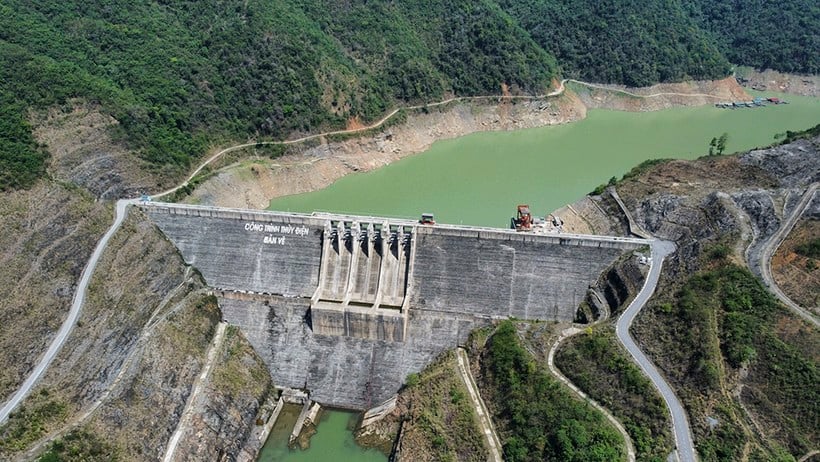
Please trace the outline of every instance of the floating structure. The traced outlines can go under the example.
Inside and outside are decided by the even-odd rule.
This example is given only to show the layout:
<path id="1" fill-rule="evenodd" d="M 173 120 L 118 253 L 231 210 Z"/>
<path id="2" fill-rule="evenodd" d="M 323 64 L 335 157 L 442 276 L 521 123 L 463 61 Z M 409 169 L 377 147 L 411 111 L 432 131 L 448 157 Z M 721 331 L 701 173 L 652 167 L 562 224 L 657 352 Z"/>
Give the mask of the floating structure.
<path id="1" fill-rule="evenodd" d="M 757 97 L 750 101 L 721 102 L 715 104 L 715 107 L 720 108 L 734 109 L 743 108 L 764 107 L 769 103 L 777 105 L 782 104 L 788 104 L 788 102 L 775 97 L 764 98 L 762 97 Z"/>

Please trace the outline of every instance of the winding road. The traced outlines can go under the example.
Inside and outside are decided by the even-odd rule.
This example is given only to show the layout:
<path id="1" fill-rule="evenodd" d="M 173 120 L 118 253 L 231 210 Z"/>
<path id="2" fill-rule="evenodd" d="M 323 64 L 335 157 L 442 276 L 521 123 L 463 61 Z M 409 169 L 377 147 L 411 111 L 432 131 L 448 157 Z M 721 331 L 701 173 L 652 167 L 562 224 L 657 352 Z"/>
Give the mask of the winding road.
<path id="1" fill-rule="evenodd" d="M 616 334 L 618 338 L 638 365 L 649 378 L 658 390 L 666 403 L 671 413 L 673 429 L 679 461 L 684 462 L 693 462 L 697 460 L 690 428 L 686 412 L 672 389 L 654 365 L 643 353 L 634 340 L 629 330 L 635 318 L 654 292 L 659 279 L 664 258 L 675 251 L 675 244 L 668 241 L 654 240 L 651 245 L 651 254 L 652 260 L 649 273 L 641 290 L 616 322 Z"/>
<path id="2" fill-rule="evenodd" d="M 776 297 L 796 314 L 808 322 L 815 326 L 815 328 L 820 327 L 820 323 L 817 318 L 810 312 L 793 301 L 782 291 L 773 278 L 771 270 L 771 260 L 773 255 L 786 237 L 790 233 L 797 221 L 811 202 L 820 184 L 814 182 L 806 191 L 790 216 L 784 219 L 780 227 L 765 244 L 760 256 L 760 267 L 761 275 L 765 284 Z"/>
<path id="3" fill-rule="evenodd" d="M 138 202 L 135 198 L 117 201 L 114 222 L 111 228 L 106 232 L 98 243 L 83 271 L 75 293 L 70 311 L 48 349 L 44 355 L 21 386 L 0 410 L 0 425 L 7 420 L 9 415 L 29 394 L 35 384 L 43 374 L 60 350 L 79 319 L 89 283 L 98 262 L 111 238 L 121 225 L 127 213 L 127 206 Z"/>

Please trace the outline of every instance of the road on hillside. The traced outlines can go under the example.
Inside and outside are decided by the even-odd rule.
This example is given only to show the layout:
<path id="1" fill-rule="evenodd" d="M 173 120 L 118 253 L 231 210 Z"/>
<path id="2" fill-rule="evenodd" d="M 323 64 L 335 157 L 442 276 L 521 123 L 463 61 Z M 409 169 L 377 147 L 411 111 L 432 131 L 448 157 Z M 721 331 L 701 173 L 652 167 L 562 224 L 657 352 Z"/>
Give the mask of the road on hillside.
<path id="1" fill-rule="evenodd" d="M 110 239 L 122 223 L 127 213 L 127 206 L 139 202 L 135 199 L 117 201 L 115 219 L 113 224 L 98 243 L 83 271 L 73 299 L 72 305 L 68 315 L 47 351 L 14 395 L 5 403 L 0 411 L 0 424 L 4 423 L 13 409 L 27 397 L 35 384 L 43 374 L 62 347 L 75 325 L 81 313 L 81 309 L 85 299 L 87 289 L 97 264 Z"/>
<path id="2" fill-rule="evenodd" d="M 651 245 L 651 253 L 652 261 L 648 275 L 641 290 L 629 306 L 619 318 L 616 325 L 616 335 L 642 370 L 649 378 L 661 394 L 670 410 L 678 457 L 681 462 L 696 462 L 697 459 L 686 412 L 672 389 L 654 365 L 644 354 L 633 339 L 629 330 L 636 316 L 644 306 L 655 291 L 661 271 L 664 258 L 676 250 L 674 243 L 668 241 L 654 240 Z"/>
<path id="3" fill-rule="evenodd" d="M 457 361 L 457 368 L 464 382 L 478 418 L 478 422 L 482 429 L 487 445 L 489 462 L 503 462 L 502 450 L 503 446 L 496 432 L 492 422 L 492 418 L 486 406 L 481 397 L 474 379 L 470 370 L 469 359 L 464 349 L 459 347 L 456 351 Z"/>
<path id="4" fill-rule="evenodd" d="M 772 277 L 771 268 L 771 260 L 773 255 L 786 237 L 790 233 L 797 221 L 811 202 L 818 188 L 818 183 L 813 183 L 807 190 L 790 216 L 784 219 L 778 231 L 766 242 L 761 253 L 760 262 L 760 271 L 764 282 L 773 294 L 783 303 L 799 316 L 816 327 L 820 327 L 820 323 L 816 317 L 810 312 L 793 301 L 781 290 Z"/>

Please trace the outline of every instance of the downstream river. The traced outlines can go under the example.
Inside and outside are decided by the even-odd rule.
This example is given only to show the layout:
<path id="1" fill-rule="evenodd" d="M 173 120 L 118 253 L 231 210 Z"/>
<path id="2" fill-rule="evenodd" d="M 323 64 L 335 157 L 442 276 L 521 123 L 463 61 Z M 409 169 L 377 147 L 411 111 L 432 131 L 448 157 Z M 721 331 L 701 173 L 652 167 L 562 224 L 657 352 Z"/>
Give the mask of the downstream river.
<path id="1" fill-rule="evenodd" d="M 820 99 L 770 93 L 752 93 L 763 96 L 779 96 L 791 104 L 730 110 L 706 106 L 639 113 L 605 110 L 590 110 L 587 119 L 569 124 L 508 132 L 481 132 L 455 139 L 436 142 L 427 152 L 409 157 L 372 172 L 348 175 L 327 188 L 315 192 L 275 199 L 269 205 L 274 210 L 309 212 L 316 210 L 383 216 L 417 217 L 423 212 L 434 212 L 438 221 L 447 223 L 507 227 L 517 204 L 530 204 L 535 215 L 542 216 L 566 204 L 574 202 L 614 175 L 619 177 L 642 161 L 655 158 L 693 159 L 707 154 L 709 141 L 725 132 L 729 135 L 726 153 L 772 144 L 775 133 L 808 128 L 820 122 Z"/>
<path id="2" fill-rule="evenodd" d="M 305 212 L 317 210 L 381 216 L 417 217 L 423 212 L 434 212 L 439 222 L 506 227 L 518 203 L 529 203 L 536 215 L 544 215 L 583 196 L 613 176 L 619 177 L 642 161 L 655 158 L 693 159 L 707 154 L 709 141 L 725 132 L 729 135 L 727 153 L 771 144 L 775 134 L 791 130 L 805 129 L 820 123 L 820 99 L 770 93 L 752 93 L 761 96 L 779 96 L 791 104 L 731 110 L 711 107 L 681 108 L 645 113 L 591 110 L 585 120 L 569 124 L 510 132 L 484 132 L 435 143 L 427 152 L 409 157 L 373 172 L 348 175 L 324 190 L 271 200 L 270 209 Z M 355 446 L 349 426 L 351 414 L 333 411 L 325 414 L 307 451 L 287 450 L 287 421 L 277 426 L 258 460 L 265 462 L 326 461 L 348 460 L 365 462 L 387 461 L 382 454 Z"/>
<path id="3" fill-rule="evenodd" d="M 358 416 L 354 413 L 332 410 L 323 410 L 320 419 L 316 434 L 311 438 L 309 450 L 291 450 L 286 446 L 291 431 L 300 411 L 300 406 L 292 406 L 283 410 L 258 458 L 258 462 L 334 462 L 339 461 L 362 462 L 387 462 L 387 457 L 377 450 L 366 450 L 358 446 L 353 439 L 352 428 L 356 425 Z"/>

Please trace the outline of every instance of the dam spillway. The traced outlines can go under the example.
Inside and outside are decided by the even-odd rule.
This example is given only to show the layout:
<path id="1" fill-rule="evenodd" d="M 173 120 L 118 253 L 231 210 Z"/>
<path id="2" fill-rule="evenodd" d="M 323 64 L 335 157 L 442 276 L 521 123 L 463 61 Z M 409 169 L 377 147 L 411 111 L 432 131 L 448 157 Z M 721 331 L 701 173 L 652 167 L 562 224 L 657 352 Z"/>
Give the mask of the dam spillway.
<path id="1" fill-rule="evenodd" d="M 311 215 L 157 203 L 143 205 L 149 217 L 179 250 L 186 262 L 197 268 L 218 296 L 226 321 L 239 326 L 270 369 L 276 385 L 310 390 L 312 400 L 328 405 L 361 410 L 390 398 L 400 387 L 408 373 L 420 371 L 440 353 L 465 341 L 471 330 L 501 318 L 573 321 L 580 303 L 601 274 L 621 256 L 647 244 L 639 239 L 558 234 L 538 235 L 498 229 L 443 225 L 427 226 L 408 220 L 326 214 Z"/>

